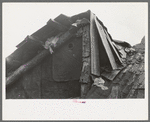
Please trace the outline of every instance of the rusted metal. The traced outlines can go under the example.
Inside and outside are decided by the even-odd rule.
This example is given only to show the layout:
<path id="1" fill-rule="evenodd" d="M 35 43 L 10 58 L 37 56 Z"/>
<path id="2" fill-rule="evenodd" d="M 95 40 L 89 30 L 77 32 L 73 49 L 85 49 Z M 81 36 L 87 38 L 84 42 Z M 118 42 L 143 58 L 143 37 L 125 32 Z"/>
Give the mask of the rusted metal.
<path id="1" fill-rule="evenodd" d="M 85 98 L 91 88 L 91 83 L 81 83 L 81 91 L 80 98 L 83 99 Z"/>

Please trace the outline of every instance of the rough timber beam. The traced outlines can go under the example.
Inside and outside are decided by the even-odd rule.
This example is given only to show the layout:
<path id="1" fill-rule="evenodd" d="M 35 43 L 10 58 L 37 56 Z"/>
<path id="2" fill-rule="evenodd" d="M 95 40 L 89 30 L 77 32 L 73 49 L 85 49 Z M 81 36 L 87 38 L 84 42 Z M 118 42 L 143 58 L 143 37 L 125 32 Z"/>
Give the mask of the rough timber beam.
<path id="1" fill-rule="evenodd" d="M 80 78 L 81 86 L 81 98 L 84 98 L 88 92 L 90 88 L 91 84 L 90 80 L 91 66 L 90 68 L 91 62 L 91 56 L 90 51 L 91 53 L 90 49 L 91 51 L 90 44 L 90 26 L 88 25 L 84 27 L 83 27 L 82 42 L 82 60 L 83 64 Z"/>

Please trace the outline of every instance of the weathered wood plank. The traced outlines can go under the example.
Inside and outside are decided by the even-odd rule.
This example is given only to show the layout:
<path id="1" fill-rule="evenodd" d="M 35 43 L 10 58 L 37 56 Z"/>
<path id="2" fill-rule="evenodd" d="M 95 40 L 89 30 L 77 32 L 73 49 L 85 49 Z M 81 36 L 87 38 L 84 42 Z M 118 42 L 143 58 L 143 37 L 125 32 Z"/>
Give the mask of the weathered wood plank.
<path id="1" fill-rule="evenodd" d="M 53 79 L 58 82 L 63 82 L 75 80 L 79 80 L 81 74 L 82 62 L 82 38 L 80 37 L 76 38 L 71 38 L 70 41 L 69 41 L 53 54 L 52 58 L 53 66 L 52 65 L 53 73 Z"/>
<path id="2" fill-rule="evenodd" d="M 118 68 L 113 54 L 109 44 L 107 40 L 106 35 L 104 32 L 103 28 L 99 23 L 95 17 L 95 22 L 97 26 L 98 31 L 101 38 L 101 42 L 102 41 L 105 48 L 104 48 L 108 56 L 108 58 L 112 67 L 112 69 L 117 69 Z"/>
<path id="3" fill-rule="evenodd" d="M 109 72 L 105 71 L 101 74 L 102 76 L 112 81 L 118 74 L 120 71 L 121 70 L 113 70 Z"/>
<path id="4" fill-rule="evenodd" d="M 112 99 L 113 97 L 115 99 L 120 98 L 120 89 L 119 85 L 113 85 L 112 88 L 110 95 L 107 97 Z"/>
<path id="5" fill-rule="evenodd" d="M 13 72 L 13 74 L 8 77 L 6 81 L 6 86 L 11 84 L 16 80 L 24 73 L 35 66 L 36 65 L 43 60 L 46 56 L 50 54 L 49 51 L 50 50 L 44 50 L 36 56 L 30 61 L 21 66 L 16 70 Z"/>
<path id="6" fill-rule="evenodd" d="M 41 76 L 42 72 L 41 68 L 41 64 L 40 64 L 36 66 L 31 70 L 29 71 L 24 74 L 21 82 L 22 82 L 23 87 L 25 94 L 26 92 L 26 97 L 32 99 L 40 99 L 41 97 L 41 81 L 42 83 L 41 79 L 42 81 Z"/>
<path id="7" fill-rule="evenodd" d="M 84 27 L 83 29 L 82 44 L 82 63 L 83 61 L 82 69 L 81 73 L 80 82 L 84 83 L 88 83 L 90 81 L 88 80 L 90 75 L 91 69 L 90 68 L 91 64 L 90 53 L 90 35 L 89 31 L 90 27 L 88 26 Z"/>
<path id="8" fill-rule="evenodd" d="M 90 49 L 91 51 L 90 44 L 90 26 L 88 26 L 90 25 L 86 26 L 83 28 L 82 43 L 82 60 L 83 64 L 80 78 L 81 86 L 81 98 L 84 98 L 88 92 L 91 86 L 90 76 L 91 70 L 91 66 L 90 68 L 91 64 L 91 54 L 89 53 L 91 53 Z"/>
<path id="9" fill-rule="evenodd" d="M 64 99 L 74 97 L 72 98 L 77 97 L 81 96 L 80 95 L 80 86 L 79 79 L 75 81 L 72 80 L 61 83 L 62 82 L 56 82 L 53 78 L 52 67 L 53 63 L 52 65 L 52 60 L 51 56 L 53 55 L 51 55 L 49 56 L 42 61 L 42 78 L 41 85 L 42 89 L 41 87 L 42 92 L 41 90 L 42 99 Z"/>
<path id="10" fill-rule="evenodd" d="M 47 23 L 47 25 L 49 25 L 59 30 L 60 31 L 67 31 L 69 28 L 63 25 L 56 21 L 52 19 L 50 19 Z"/>
<path id="11" fill-rule="evenodd" d="M 98 34 L 96 29 L 95 20 L 95 16 L 91 11 L 91 15 L 90 22 L 91 22 L 90 27 L 90 31 L 91 45 L 91 74 L 98 76 L 100 76 L 100 63 L 99 54 L 98 39 Z"/>
<path id="12" fill-rule="evenodd" d="M 118 53 L 112 43 L 107 31 L 105 30 L 104 30 L 106 34 L 106 38 L 107 38 L 110 45 L 114 51 L 114 55 L 115 53 L 117 60 L 118 58 L 118 63 L 122 64 L 122 61 Z"/>

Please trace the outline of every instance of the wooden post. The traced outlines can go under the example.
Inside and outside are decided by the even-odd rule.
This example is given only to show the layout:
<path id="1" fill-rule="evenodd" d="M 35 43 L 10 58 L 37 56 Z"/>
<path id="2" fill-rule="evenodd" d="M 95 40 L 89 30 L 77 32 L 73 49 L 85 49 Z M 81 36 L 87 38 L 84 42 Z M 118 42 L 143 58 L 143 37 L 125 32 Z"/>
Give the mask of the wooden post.
<path id="1" fill-rule="evenodd" d="M 91 65 L 90 60 L 91 60 L 90 55 L 90 26 L 88 25 L 84 27 L 83 27 L 82 42 L 82 60 L 83 64 L 80 78 L 81 86 L 81 98 L 84 98 L 89 90 L 91 85 L 90 76 L 91 70 L 90 63 Z"/>

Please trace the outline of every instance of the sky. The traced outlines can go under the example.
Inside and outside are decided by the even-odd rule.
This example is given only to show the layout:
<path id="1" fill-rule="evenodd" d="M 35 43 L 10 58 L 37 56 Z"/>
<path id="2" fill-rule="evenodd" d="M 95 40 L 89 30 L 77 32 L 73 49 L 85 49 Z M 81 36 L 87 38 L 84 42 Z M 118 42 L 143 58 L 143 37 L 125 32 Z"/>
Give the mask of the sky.
<path id="1" fill-rule="evenodd" d="M 91 3 L 68 3 L 70 2 L 64 3 L 54 3 L 48 2 L 50 3 L 3 3 L 2 8 L 2 30 L 3 39 L 2 37 L 3 43 L 4 55 L 6 57 L 12 53 L 13 51 L 17 49 L 16 47 L 20 42 L 24 40 L 27 35 L 30 35 L 39 29 L 46 24 L 49 19 L 53 19 L 57 17 L 58 15 L 63 14 L 70 16 L 74 15 L 90 10 L 102 21 L 107 28 L 113 39 L 115 39 L 128 42 L 132 45 L 139 43 L 144 35 L 147 33 L 146 27 L 148 23 L 147 17 L 148 15 L 148 4 L 146 3 Z"/>

